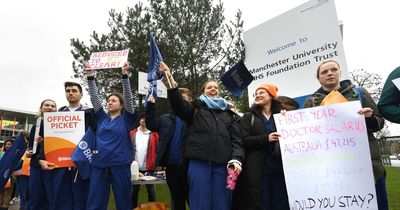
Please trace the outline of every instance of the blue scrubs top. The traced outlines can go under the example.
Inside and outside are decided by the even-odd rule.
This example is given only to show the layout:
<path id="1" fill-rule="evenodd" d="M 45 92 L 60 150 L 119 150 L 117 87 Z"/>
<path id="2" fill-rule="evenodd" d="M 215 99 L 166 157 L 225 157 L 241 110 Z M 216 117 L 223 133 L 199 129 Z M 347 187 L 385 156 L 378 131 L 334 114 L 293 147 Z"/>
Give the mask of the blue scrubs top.
<path id="1" fill-rule="evenodd" d="M 101 168 L 119 165 L 131 164 L 133 157 L 133 151 L 129 133 L 135 119 L 134 114 L 124 111 L 123 114 L 113 119 L 106 113 L 102 107 L 98 112 L 95 113 L 97 118 L 96 143 L 96 147 L 98 154 L 93 154 L 93 165 Z"/>

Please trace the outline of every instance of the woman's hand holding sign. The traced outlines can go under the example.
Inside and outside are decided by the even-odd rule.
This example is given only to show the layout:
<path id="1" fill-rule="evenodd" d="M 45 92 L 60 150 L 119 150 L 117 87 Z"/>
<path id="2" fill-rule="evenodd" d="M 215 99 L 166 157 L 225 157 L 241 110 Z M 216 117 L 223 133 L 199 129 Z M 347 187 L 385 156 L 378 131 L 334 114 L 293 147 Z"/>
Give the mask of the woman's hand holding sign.
<path id="1" fill-rule="evenodd" d="M 363 115 L 365 116 L 363 117 L 369 118 L 373 116 L 373 109 L 369 108 L 370 107 L 365 107 L 358 111 L 358 114 Z"/>

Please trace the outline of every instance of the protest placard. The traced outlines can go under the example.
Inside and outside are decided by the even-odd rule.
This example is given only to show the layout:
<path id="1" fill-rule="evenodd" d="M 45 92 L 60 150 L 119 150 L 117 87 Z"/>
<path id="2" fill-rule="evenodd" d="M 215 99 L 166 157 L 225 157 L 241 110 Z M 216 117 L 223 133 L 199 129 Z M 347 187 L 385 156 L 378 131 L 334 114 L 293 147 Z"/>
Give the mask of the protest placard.
<path id="1" fill-rule="evenodd" d="M 254 90 L 261 84 L 264 83 L 276 84 L 279 88 L 279 94 L 289 96 L 293 98 L 305 96 L 311 94 L 320 87 L 316 77 L 317 66 L 324 60 L 329 59 L 334 59 L 339 61 L 342 70 L 340 78 L 345 79 L 349 78 L 346 63 L 342 39 L 336 13 L 335 5 L 333 0 L 311 0 L 285 13 L 244 32 L 244 41 L 246 54 L 245 63 L 247 68 L 254 77 L 254 81 L 248 86 L 249 96 L 249 103 L 252 103 Z"/>
<path id="2" fill-rule="evenodd" d="M 147 80 L 147 73 L 143 72 L 139 72 L 138 75 L 138 93 L 144 95 L 146 95 L 148 91 L 149 87 L 149 83 Z M 157 80 L 157 96 L 163 98 L 167 98 L 167 89 L 163 82 L 161 80 Z"/>
<path id="3" fill-rule="evenodd" d="M 359 101 L 348 102 L 287 112 L 285 115 L 275 113 L 274 118 L 277 128 L 277 132 L 281 134 L 280 141 L 280 146 L 290 206 L 292 210 L 309 209 L 377 209 L 377 202 L 366 126 L 364 116 L 356 112 L 362 108 Z"/>
<path id="4" fill-rule="evenodd" d="M 44 145 L 45 159 L 50 162 L 55 164 L 57 168 L 58 167 L 67 167 L 74 166 L 70 156 L 73 151 L 78 143 L 85 133 L 85 126 L 84 111 L 76 111 L 74 112 L 48 112 L 44 113 Z"/>
<path id="5" fill-rule="evenodd" d="M 128 56 L 129 50 L 123 50 L 119 51 L 115 51 L 97 52 L 92 53 L 90 58 L 88 62 L 90 66 L 90 68 L 95 69 L 101 69 L 118 68 L 123 66 L 124 62 L 128 60 Z"/>

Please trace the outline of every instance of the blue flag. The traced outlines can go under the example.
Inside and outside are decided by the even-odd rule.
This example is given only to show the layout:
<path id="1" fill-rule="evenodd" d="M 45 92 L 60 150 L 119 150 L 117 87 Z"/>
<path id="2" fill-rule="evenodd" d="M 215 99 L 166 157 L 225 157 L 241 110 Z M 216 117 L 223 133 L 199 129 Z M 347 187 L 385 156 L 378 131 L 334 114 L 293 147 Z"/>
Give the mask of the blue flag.
<path id="1" fill-rule="evenodd" d="M 95 136 L 91 128 L 89 128 L 78 144 L 75 148 L 71 155 L 71 158 L 75 165 L 82 179 L 84 180 L 89 178 L 91 174 L 91 170 L 92 156 L 93 155 L 92 150 L 94 146 L 95 140 Z"/>
<path id="2" fill-rule="evenodd" d="M 12 173 L 19 163 L 27 148 L 27 147 L 24 136 L 20 134 L 9 150 L 6 151 L 0 161 L 0 190 L 2 190 L 10 177 Z"/>
<path id="3" fill-rule="evenodd" d="M 240 97 L 242 93 L 248 85 L 252 82 L 254 78 L 253 77 L 244 64 L 243 60 L 241 60 L 238 62 L 230 69 L 221 76 L 220 79 L 226 88 L 231 92 L 233 96 L 238 97 Z"/>
<path id="4" fill-rule="evenodd" d="M 150 56 L 147 80 L 149 83 L 149 87 L 145 100 L 144 106 L 145 108 L 147 104 L 147 100 L 152 93 L 155 99 L 157 99 L 157 80 L 161 80 L 164 76 L 163 72 L 160 71 L 160 62 L 164 60 L 159 50 L 154 38 L 153 33 L 150 33 Z"/>

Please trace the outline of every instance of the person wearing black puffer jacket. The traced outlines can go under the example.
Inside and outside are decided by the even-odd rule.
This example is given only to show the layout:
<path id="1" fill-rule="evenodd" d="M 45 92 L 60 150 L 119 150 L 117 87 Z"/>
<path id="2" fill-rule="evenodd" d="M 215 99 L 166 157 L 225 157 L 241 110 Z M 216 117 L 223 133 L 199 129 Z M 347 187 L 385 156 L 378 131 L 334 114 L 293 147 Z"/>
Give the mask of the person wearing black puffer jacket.
<path id="1" fill-rule="evenodd" d="M 189 164 L 188 172 L 189 188 L 189 201 L 191 210 L 229 210 L 231 206 L 232 192 L 226 188 L 227 169 L 227 165 L 231 166 L 235 174 L 239 175 L 241 168 L 241 163 L 244 158 L 241 136 L 237 121 L 233 112 L 229 108 L 226 100 L 220 97 L 218 84 L 214 81 L 208 81 L 202 86 L 203 94 L 192 102 L 185 101 L 179 93 L 176 82 L 174 81 L 169 69 L 164 63 L 161 63 L 160 68 L 165 74 L 163 81 L 168 90 L 168 98 L 172 108 L 176 114 L 189 125 L 189 135 L 185 149 L 185 158 L 188 158 Z"/>
<path id="2" fill-rule="evenodd" d="M 185 210 L 188 198 L 187 171 L 187 161 L 183 158 L 184 148 L 188 134 L 187 126 L 185 122 L 171 111 L 158 118 L 155 117 L 155 101 L 154 97 L 150 96 L 147 105 L 145 115 L 147 128 L 153 132 L 158 132 L 159 138 L 156 154 L 155 166 L 162 166 L 167 168 L 165 169 L 166 175 L 166 180 L 173 200 L 172 204 L 174 210 Z M 185 88 L 179 88 L 179 91 L 183 98 L 188 101 L 192 101 L 191 92 Z"/>
<path id="3" fill-rule="evenodd" d="M 243 115 L 240 125 L 241 131 L 243 138 L 243 146 L 245 150 L 246 160 L 243 164 L 243 171 L 237 182 L 237 188 L 234 193 L 234 203 L 231 210 L 290 210 L 284 175 L 282 161 L 279 148 L 278 139 L 280 135 L 276 132 L 276 128 L 273 114 L 279 113 L 281 109 L 281 105 L 277 98 L 277 93 L 278 89 L 275 85 L 269 84 L 260 84 L 255 91 L 255 100 L 251 110 Z"/>

